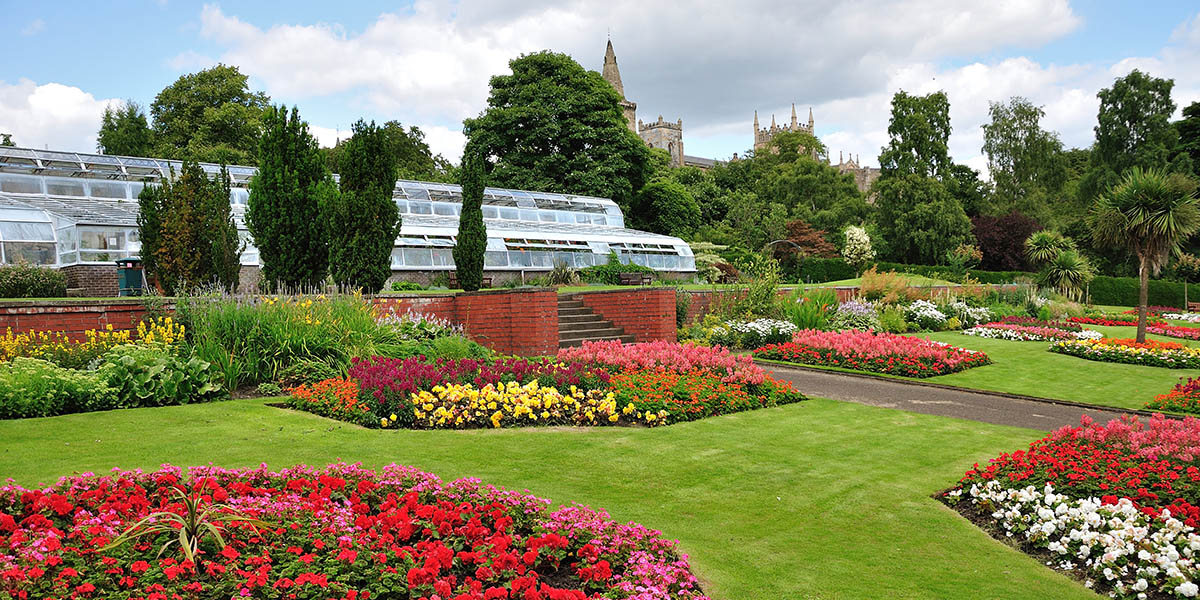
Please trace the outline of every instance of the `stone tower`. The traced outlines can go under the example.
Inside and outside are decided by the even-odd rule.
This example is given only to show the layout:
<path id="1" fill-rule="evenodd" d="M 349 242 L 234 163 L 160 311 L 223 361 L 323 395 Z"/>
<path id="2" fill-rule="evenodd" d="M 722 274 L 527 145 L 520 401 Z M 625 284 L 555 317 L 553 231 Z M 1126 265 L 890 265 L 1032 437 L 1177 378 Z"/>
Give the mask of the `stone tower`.
<path id="1" fill-rule="evenodd" d="M 666 150 L 670 156 L 670 166 L 677 167 L 684 167 L 684 152 L 682 136 L 682 120 L 680 119 L 675 122 L 665 121 L 661 114 L 656 122 L 644 123 L 639 119 L 637 133 L 651 148 L 660 148 Z"/>
<path id="2" fill-rule="evenodd" d="M 615 89 L 621 99 L 620 104 L 629 129 L 638 134 L 636 114 L 637 104 L 626 99 L 620 74 L 612 44 L 610 39 L 607 44 L 602 73 L 603 78 Z"/>
<path id="3" fill-rule="evenodd" d="M 770 128 L 760 128 L 757 112 L 755 110 L 753 123 L 754 133 L 754 150 L 758 151 L 767 148 L 776 134 L 783 132 L 803 132 L 814 136 L 814 120 L 811 107 L 809 111 L 807 125 L 801 125 L 798 120 L 794 102 L 792 106 L 790 124 L 783 126 L 777 126 L 773 114 Z"/>

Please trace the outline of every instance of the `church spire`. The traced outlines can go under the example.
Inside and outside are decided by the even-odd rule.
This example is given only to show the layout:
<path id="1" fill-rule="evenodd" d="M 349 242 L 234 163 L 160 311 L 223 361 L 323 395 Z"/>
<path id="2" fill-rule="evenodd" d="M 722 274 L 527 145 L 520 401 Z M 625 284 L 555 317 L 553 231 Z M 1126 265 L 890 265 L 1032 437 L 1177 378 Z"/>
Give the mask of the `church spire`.
<path id="1" fill-rule="evenodd" d="M 625 99 L 625 95 L 611 39 L 609 39 L 607 43 L 606 53 L 604 59 L 602 75 L 604 79 L 612 85 L 623 101 Z"/>
<path id="2" fill-rule="evenodd" d="M 809 110 L 808 123 L 808 127 L 810 130 L 813 129 L 814 125 L 814 121 L 812 109 L 810 106 Z"/>
<path id="3" fill-rule="evenodd" d="M 797 115 L 795 105 L 793 102 L 791 112 L 791 129 L 794 130 L 797 128 L 798 124 Z"/>
<path id="4" fill-rule="evenodd" d="M 776 122 L 774 114 L 772 114 L 771 129 L 773 130 L 777 128 Z"/>

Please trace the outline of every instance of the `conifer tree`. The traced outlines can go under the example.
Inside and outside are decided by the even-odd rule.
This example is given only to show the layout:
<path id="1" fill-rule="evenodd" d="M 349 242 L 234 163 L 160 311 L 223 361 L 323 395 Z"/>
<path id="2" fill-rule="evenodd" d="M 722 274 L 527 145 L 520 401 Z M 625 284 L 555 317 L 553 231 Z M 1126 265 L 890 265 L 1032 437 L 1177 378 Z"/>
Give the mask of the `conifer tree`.
<path id="1" fill-rule="evenodd" d="M 393 198 L 396 176 L 393 155 L 386 150 L 388 142 L 384 130 L 374 124 L 360 120 L 352 126 L 353 135 L 345 146 L 341 166 L 339 195 L 330 204 L 328 218 L 331 236 L 329 258 L 330 270 L 336 283 L 342 288 L 357 288 L 370 294 L 380 291 L 391 274 L 391 254 L 401 227 L 398 209 Z"/>
<path id="2" fill-rule="evenodd" d="M 262 281 L 269 286 L 279 286 L 284 289 L 319 286 L 325 279 L 329 262 L 328 230 L 321 218 L 322 207 L 336 191 L 316 139 L 309 133 L 307 123 L 300 119 L 296 108 L 291 109 L 290 117 L 285 106 L 267 108 L 263 118 L 264 130 L 258 146 L 259 169 L 251 182 L 246 221 L 262 260 Z"/>
<path id="3" fill-rule="evenodd" d="M 462 188 L 462 207 L 456 244 L 453 254 L 459 286 L 468 291 L 477 291 L 482 285 L 484 257 L 487 241 L 487 233 L 484 225 L 481 207 L 486 183 L 486 168 L 484 156 L 476 147 L 469 145 L 464 153 L 460 174 L 460 184 Z"/>

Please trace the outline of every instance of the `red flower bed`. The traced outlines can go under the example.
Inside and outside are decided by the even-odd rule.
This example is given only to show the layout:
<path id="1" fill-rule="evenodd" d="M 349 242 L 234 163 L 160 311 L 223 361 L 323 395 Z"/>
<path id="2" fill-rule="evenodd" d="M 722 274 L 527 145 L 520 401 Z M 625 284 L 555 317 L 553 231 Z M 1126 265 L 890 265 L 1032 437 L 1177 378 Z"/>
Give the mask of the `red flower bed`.
<path id="1" fill-rule="evenodd" d="M 359 600 L 398 598 L 457 600 L 576 600 L 610 598 L 705 599 L 683 556 L 656 531 L 613 522 L 605 513 L 575 506 L 549 512 L 549 501 L 485 486 L 467 478 L 445 486 L 434 476 L 408 467 L 388 466 L 379 473 L 340 463 L 321 470 L 300 466 L 281 472 L 196 467 L 185 486 L 181 470 L 169 466 L 153 473 L 129 472 L 69 478 L 46 490 L 28 490 L 12 485 L 0 489 L 0 597 L 19 599 L 72 598 L 110 598 L 158 600 L 181 598 L 279 598 Z M 176 490 L 183 488 L 217 511 L 264 519 L 268 528 L 235 521 L 220 524 L 223 546 L 213 534 L 202 537 L 194 562 L 164 543 L 179 537 L 174 531 L 148 536 L 113 547 L 113 539 L 146 516 L 160 511 L 183 512 Z"/>
<path id="2" fill-rule="evenodd" d="M 1002 454 L 984 466 L 976 465 L 960 480 L 960 488 L 996 479 L 1006 487 L 1043 486 L 1051 483 L 1057 492 L 1075 498 L 1100 497 L 1128 498 L 1141 508 L 1171 507 L 1173 512 L 1191 526 L 1200 525 L 1200 510 L 1193 505 L 1200 504 L 1200 470 L 1194 463 L 1200 456 L 1200 419 L 1171 420 L 1158 413 L 1147 424 L 1131 416 L 1102 425 L 1095 424 L 1085 415 L 1079 427 L 1064 427 L 1031 444 L 1028 450 Z"/>
<path id="3" fill-rule="evenodd" d="M 661 367 L 629 371 L 612 376 L 610 383 L 618 408 L 633 406 L 638 414 L 666 412 L 668 422 L 688 421 L 710 416 L 756 409 L 801 401 L 805 397 L 793 389 L 789 383 L 776 381 L 769 377 L 761 384 L 748 384 L 722 381 L 707 370 L 697 369 L 683 373 Z"/>
<path id="4" fill-rule="evenodd" d="M 985 353 L 968 350 L 925 339 L 891 334 L 849 330 L 837 332 L 802 330 L 795 334 L 792 342 L 768 345 L 753 351 L 756 357 L 800 364 L 828 366 L 911 377 L 929 377 L 951 373 L 991 363 Z"/>
<path id="5" fill-rule="evenodd" d="M 1082 331 L 1083 327 L 1080 324 L 1066 321 L 1049 321 L 1023 316 L 1017 316 L 1009 315 L 1000 320 L 1001 323 L 1025 326 L 1058 329 L 1065 331 L 1076 332 Z"/>
<path id="6" fill-rule="evenodd" d="M 1200 328 L 1170 325 L 1149 325 L 1147 328 L 1147 333 L 1190 340 L 1200 340 Z"/>
<path id="7" fill-rule="evenodd" d="M 1176 307 L 1162 306 L 1147 306 L 1147 314 L 1150 316 L 1160 316 L 1164 313 L 1174 313 L 1185 312 L 1181 309 Z M 1136 308 L 1124 311 L 1122 314 L 1138 315 L 1137 307 Z"/>
<path id="8" fill-rule="evenodd" d="M 1106 326 L 1137 326 L 1137 319 L 1127 320 L 1114 319 L 1103 317 L 1069 317 L 1067 321 L 1073 323 L 1088 324 Z M 1152 321 L 1147 319 L 1148 325 L 1157 325 L 1155 326 L 1168 325 L 1163 321 Z"/>
<path id="9" fill-rule="evenodd" d="M 1146 404 L 1146 408 L 1152 410 L 1163 410 L 1187 413 L 1200 414 L 1200 379 L 1190 377 L 1177 383 L 1171 391 L 1165 394 L 1158 395 L 1154 400 Z"/>

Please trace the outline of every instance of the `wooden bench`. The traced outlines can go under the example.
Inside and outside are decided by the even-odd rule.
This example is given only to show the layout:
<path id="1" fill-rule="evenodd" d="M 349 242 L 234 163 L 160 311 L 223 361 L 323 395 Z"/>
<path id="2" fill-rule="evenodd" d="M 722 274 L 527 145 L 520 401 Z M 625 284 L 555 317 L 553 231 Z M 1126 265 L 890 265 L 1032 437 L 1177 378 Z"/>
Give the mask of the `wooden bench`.
<path id="1" fill-rule="evenodd" d="M 1200 312 L 1200 302 L 1187 302 L 1187 310 L 1189 313 Z"/>
<path id="2" fill-rule="evenodd" d="M 455 289 L 459 288 L 456 272 L 451 271 L 449 274 L 449 278 L 448 287 L 451 289 Z M 481 289 L 491 288 L 492 278 L 486 276 L 482 278 Z"/>
<path id="3" fill-rule="evenodd" d="M 648 273 L 634 272 L 636 273 L 619 273 L 619 285 L 651 285 L 653 281 L 652 275 Z"/>

